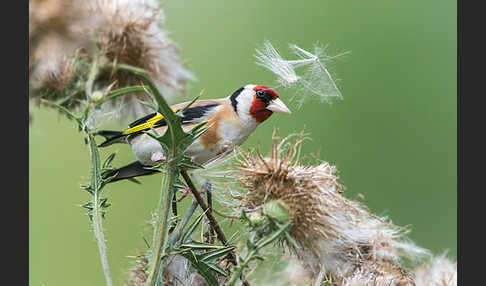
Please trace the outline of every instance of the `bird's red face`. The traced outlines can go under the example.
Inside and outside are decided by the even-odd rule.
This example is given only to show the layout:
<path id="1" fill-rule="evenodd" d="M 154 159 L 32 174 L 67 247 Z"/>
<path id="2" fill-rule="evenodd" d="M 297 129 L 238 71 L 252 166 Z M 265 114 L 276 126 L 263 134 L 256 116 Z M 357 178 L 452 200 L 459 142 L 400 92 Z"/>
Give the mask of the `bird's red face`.
<path id="1" fill-rule="evenodd" d="M 275 90 L 266 86 L 262 85 L 256 85 L 253 89 L 255 93 L 250 108 L 249 113 L 254 117 L 256 121 L 260 123 L 264 121 L 270 117 L 274 112 L 278 112 L 291 113 L 287 106 L 282 102 L 279 96 Z"/>

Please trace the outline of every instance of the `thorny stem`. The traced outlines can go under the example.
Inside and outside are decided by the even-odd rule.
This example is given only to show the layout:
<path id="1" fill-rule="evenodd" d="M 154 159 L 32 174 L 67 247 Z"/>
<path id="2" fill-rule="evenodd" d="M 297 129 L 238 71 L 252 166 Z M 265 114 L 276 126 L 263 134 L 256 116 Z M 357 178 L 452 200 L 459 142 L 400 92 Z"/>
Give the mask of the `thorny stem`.
<path id="1" fill-rule="evenodd" d="M 172 110 L 162 96 L 155 85 L 144 70 L 136 67 L 122 64 L 116 64 L 117 68 L 131 71 L 138 75 L 148 86 L 151 91 L 158 106 L 158 111 L 165 117 L 168 129 L 167 131 L 169 144 L 167 145 L 166 154 L 167 169 L 162 178 L 161 195 L 157 211 L 157 217 L 154 226 L 154 234 L 152 244 L 154 248 L 152 251 L 152 259 L 148 276 L 146 282 L 145 286 L 155 286 L 159 278 L 160 271 L 164 264 L 163 260 L 167 257 L 166 249 L 167 251 L 168 237 L 169 213 L 171 210 L 172 202 L 175 191 L 175 186 L 179 173 L 178 162 L 175 157 L 177 152 L 176 132 L 183 132 L 181 127 L 178 128 L 175 116 Z"/>
<path id="2" fill-rule="evenodd" d="M 159 202 L 156 221 L 154 228 L 154 235 L 152 244 L 154 248 L 152 255 L 152 262 L 146 284 L 148 286 L 152 286 L 156 285 L 161 267 L 163 267 L 162 262 L 162 258 L 166 256 L 166 252 L 168 229 L 169 222 L 168 217 L 171 208 L 171 204 L 174 193 L 173 185 L 178 175 L 178 172 L 174 171 L 178 167 L 172 166 L 174 162 L 170 162 L 171 157 L 168 157 L 168 171 L 163 174 L 163 182 L 161 191 L 162 193 L 161 198 Z"/>
<path id="3" fill-rule="evenodd" d="M 211 209 L 207 206 L 197 190 L 191 179 L 185 170 L 181 170 L 181 174 L 191 191 L 200 207 L 205 211 L 207 217 L 218 238 L 224 246 L 227 246 L 228 244 L 227 240 L 219 225 L 217 221 L 214 217 Z M 236 266 L 238 265 L 236 258 L 233 252 L 229 252 L 229 258 L 231 263 Z M 237 277 L 241 277 L 242 282 L 243 280 L 243 285 L 249 286 L 249 283 L 242 277 L 242 273 Z"/>
<path id="4" fill-rule="evenodd" d="M 102 186 L 101 169 L 98 148 L 92 134 L 85 124 L 83 129 L 86 135 L 89 145 L 91 160 L 91 180 L 90 184 L 93 192 L 93 203 L 92 216 L 93 230 L 97 243 L 105 279 L 108 286 L 112 286 L 113 282 L 111 276 L 106 251 L 106 247 L 102 224 L 102 218 L 103 216 L 102 211 L 101 198 L 100 198 Z M 98 55 L 95 54 L 89 75 L 86 84 L 86 93 L 87 101 L 90 102 L 92 97 L 92 92 L 94 81 L 99 71 L 98 62 Z M 86 114 L 89 110 L 89 107 L 86 108 Z"/>
<path id="5" fill-rule="evenodd" d="M 47 100 L 42 100 L 43 102 L 51 105 L 66 115 L 77 122 L 79 127 L 85 134 L 90 153 L 91 163 L 90 186 L 90 194 L 92 194 L 92 202 L 91 216 L 93 231 L 98 247 L 101 262 L 107 286 L 113 286 L 113 282 L 111 277 L 108 260 L 106 252 L 106 246 L 102 223 L 103 215 L 101 199 L 101 189 L 103 188 L 101 172 L 101 166 L 98 148 L 91 132 L 85 123 L 86 117 L 78 117 L 66 108 L 54 102 Z M 91 102 L 91 93 L 94 80 L 98 72 L 97 58 L 95 55 L 95 61 L 92 66 L 86 86 L 86 97 L 88 102 Z M 116 97 L 131 91 L 135 88 L 141 90 L 140 86 L 118 90 L 110 93 L 111 96 Z M 89 105 L 85 110 L 84 115 L 89 114 Z"/>
<path id="6" fill-rule="evenodd" d="M 119 68 L 131 70 L 143 79 L 153 93 L 154 98 L 158 106 L 158 110 L 165 117 L 168 129 L 169 143 L 166 152 L 167 170 L 163 176 L 163 180 L 161 192 L 161 197 L 158 208 L 157 217 L 154 227 L 154 235 L 152 244 L 155 248 L 152 254 L 152 260 L 146 286 L 155 286 L 159 278 L 161 269 L 164 265 L 164 260 L 167 256 L 168 232 L 169 216 L 175 191 L 175 184 L 179 175 L 179 169 L 176 157 L 178 149 L 176 139 L 176 132 L 183 132 L 181 127 L 176 124 L 176 119 L 172 110 L 162 96 L 155 85 L 150 79 L 144 70 L 137 68 L 118 64 Z"/>
<path id="7" fill-rule="evenodd" d="M 93 189 L 93 203 L 92 216 L 93 230 L 97 243 L 102 266 L 105 277 L 106 283 L 109 286 L 113 285 L 106 253 L 106 247 L 102 224 L 102 213 L 100 199 L 101 189 L 100 178 L 101 180 L 100 167 L 100 163 L 98 150 L 95 142 L 90 132 L 87 129 L 86 132 L 89 143 L 91 158 L 92 169 L 91 180 L 91 186 Z"/>

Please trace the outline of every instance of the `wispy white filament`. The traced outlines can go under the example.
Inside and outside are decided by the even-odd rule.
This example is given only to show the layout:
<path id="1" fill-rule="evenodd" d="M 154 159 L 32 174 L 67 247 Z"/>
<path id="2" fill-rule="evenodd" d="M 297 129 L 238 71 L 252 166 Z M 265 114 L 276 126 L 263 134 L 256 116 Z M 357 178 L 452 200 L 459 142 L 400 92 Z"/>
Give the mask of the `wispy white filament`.
<path id="1" fill-rule="evenodd" d="M 284 88 L 296 87 L 298 88 L 291 100 L 295 100 L 300 107 L 310 94 L 318 97 L 323 101 L 331 104 L 331 99 L 342 99 L 341 93 L 326 66 L 324 63 L 347 53 L 343 53 L 333 56 L 329 56 L 325 54 L 325 49 L 316 44 L 314 46 L 314 52 L 312 53 L 294 44 L 289 44 L 290 50 L 299 58 L 290 60 L 284 59 L 282 57 L 269 41 L 265 40 L 262 49 L 256 49 L 256 64 L 265 67 L 277 76 L 277 80 Z M 303 68 L 301 73 L 296 72 L 296 68 Z"/>
<path id="2" fill-rule="evenodd" d="M 431 260 L 417 268 L 415 271 L 415 281 L 417 286 L 457 286 L 457 263 L 450 260 L 446 257 L 446 253 L 438 256 L 431 259 Z"/>
<path id="3" fill-rule="evenodd" d="M 265 40 L 263 46 L 263 50 L 256 49 L 256 64 L 264 67 L 268 69 L 278 76 L 278 82 L 284 86 L 288 87 L 296 83 L 299 79 L 289 61 L 283 59 L 273 46 L 268 40 Z"/>

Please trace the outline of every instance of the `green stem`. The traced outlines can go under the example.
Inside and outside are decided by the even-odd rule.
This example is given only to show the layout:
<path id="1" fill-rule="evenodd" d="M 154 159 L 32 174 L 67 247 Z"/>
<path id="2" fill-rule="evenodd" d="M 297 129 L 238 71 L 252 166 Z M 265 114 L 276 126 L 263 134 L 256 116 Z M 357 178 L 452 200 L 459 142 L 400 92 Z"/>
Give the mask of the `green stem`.
<path id="1" fill-rule="evenodd" d="M 105 101 L 112 100 L 116 99 L 116 98 L 132 92 L 146 91 L 146 90 L 145 86 L 141 85 L 137 85 L 139 86 L 132 86 L 120 88 L 109 93 L 99 101 L 96 103 L 99 105 L 105 102 Z"/>
<path id="2" fill-rule="evenodd" d="M 154 235 L 152 243 L 153 247 L 151 268 L 150 269 L 146 284 L 148 286 L 155 286 L 162 266 L 162 258 L 166 256 L 166 252 L 168 229 L 169 222 L 168 217 L 171 207 L 171 202 L 174 192 L 173 185 L 178 176 L 177 167 L 169 163 L 167 172 L 164 173 L 163 178 L 163 182 L 161 192 L 162 193 L 157 210 L 157 219 L 154 228 Z"/>
<path id="3" fill-rule="evenodd" d="M 102 266 L 107 286 L 112 286 L 113 284 L 110 272 L 106 251 L 106 247 L 102 224 L 102 211 L 100 202 L 101 188 L 102 188 L 101 183 L 100 162 L 98 150 L 95 142 L 90 132 L 87 130 L 85 130 L 89 143 L 91 158 L 91 186 L 93 190 L 93 199 L 92 222 L 93 230 L 97 243 Z"/>
<path id="4" fill-rule="evenodd" d="M 159 277 L 160 270 L 165 265 L 163 260 L 166 256 L 166 253 L 168 233 L 169 215 L 171 208 L 171 203 L 174 195 L 176 182 L 179 175 L 178 161 L 175 158 L 177 152 L 176 131 L 182 132 L 182 126 L 178 131 L 174 125 L 176 121 L 175 115 L 158 90 L 144 70 L 130 66 L 121 64 L 117 64 L 117 68 L 128 70 L 133 72 L 142 78 L 151 90 L 158 105 L 158 111 L 165 117 L 168 128 L 167 132 L 170 138 L 169 140 L 170 144 L 167 144 L 166 155 L 167 169 L 162 178 L 161 195 L 157 211 L 157 218 L 154 227 L 154 236 L 152 242 L 154 248 L 152 254 L 152 262 L 150 266 L 149 274 L 145 284 L 148 286 L 155 286 Z"/>
<path id="5" fill-rule="evenodd" d="M 99 195 L 95 194 L 93 197 L 93 202 L 94 206 L 93 211 L 93 227 L 94 233 L 96 238 L 102 266 L 105 277 L 106 283 L 108 286 L 112 286 L 113 284 L 111 276 L 107 257 L 106 252 L 106 247 L 101 218 L 102 218 L 101 211 L 99 207 Z"/>

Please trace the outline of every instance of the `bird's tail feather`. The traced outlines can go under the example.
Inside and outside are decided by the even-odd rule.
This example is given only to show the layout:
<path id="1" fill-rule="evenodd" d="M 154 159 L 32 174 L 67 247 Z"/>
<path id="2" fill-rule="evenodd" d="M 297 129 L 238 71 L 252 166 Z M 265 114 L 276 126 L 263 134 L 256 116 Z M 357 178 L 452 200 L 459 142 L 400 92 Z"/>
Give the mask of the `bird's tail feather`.
<path id="1" fill-rule="evenodd" d="M 125 179 L 131 179 L 135 177 L 149 175 L 156 173 L 160 171 L 148 169 L 150 168 L 150 166 L 146 166 L 137 161 L 134 162 L 129 164 L 118 169 L 112 171 L 104 175 L 105 178 L 108 178 L 114 176 L 110 181 L 110 183 L 113 182 Z"/>
<path id="2" fill-rule="evenodd" d="M 102 130 L 101 130 L 93 134 L 96 135 L 100 135 L 104 137 L 105 141 L 98 145 L 98 147 L 104 147 L 117 143 L 126 143 L 125 139 L 127 135 L 120 131 Z"/>

